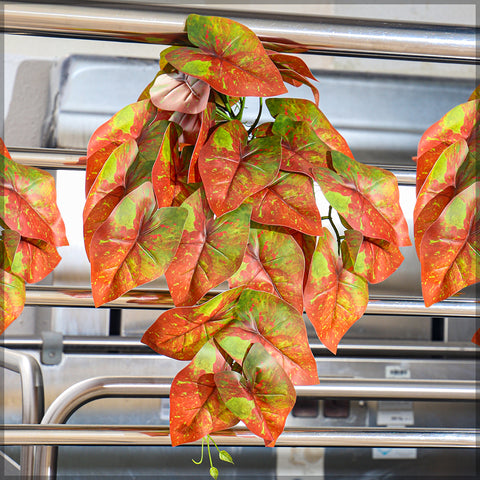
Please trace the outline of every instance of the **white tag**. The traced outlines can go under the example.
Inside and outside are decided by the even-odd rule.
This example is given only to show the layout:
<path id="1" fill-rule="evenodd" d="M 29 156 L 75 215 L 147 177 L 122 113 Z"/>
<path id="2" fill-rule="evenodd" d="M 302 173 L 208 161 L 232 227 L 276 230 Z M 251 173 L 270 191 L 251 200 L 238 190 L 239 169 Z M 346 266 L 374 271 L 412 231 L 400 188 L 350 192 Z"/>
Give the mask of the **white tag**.
<path id="1" fill-rule="evenodd" d="M 276 470 L 277 478 L 284 480 L 297 480 L 301 477 L 315 478 L 315 480 L 324 480 L 324 470 L 325 448 L 321 447 L 280 447 L 276 449 L 277 458 L 276 463 Z"/>
<path id="2" fill-rule="evenodd" d="M 387 365 L 385 368 L 385 376 L 386 378 L 395 379 L 407 379 L 411 378 L 410 370 L 409 368 L 397 365 Z"/>
<path id="3" fill-rule="evenodd" d="M 372 459 L 417 459 L 417 448 L 382 448 L 376 447 L 372 449 Z"/>
<path id="4" fill-rule="evenodd" d="M 169 420 L 170 414 L 170 402 L 169 398 L 163 398 L 165 399 L 161 399 L 160 418 L 162 420 Z"/>
<path id="5" fill-rule="evenodd" d="M 414 425 L 414 414 L 412 410 L 377 410 L 377 425 L 386 426 L 399 426 Z"/>

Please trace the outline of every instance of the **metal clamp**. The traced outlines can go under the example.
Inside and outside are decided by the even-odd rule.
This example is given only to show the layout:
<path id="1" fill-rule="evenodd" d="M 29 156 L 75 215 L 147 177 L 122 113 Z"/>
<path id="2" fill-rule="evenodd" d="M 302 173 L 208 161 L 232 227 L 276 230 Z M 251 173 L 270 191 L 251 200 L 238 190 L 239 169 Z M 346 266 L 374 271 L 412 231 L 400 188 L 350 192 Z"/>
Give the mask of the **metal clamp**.
<path id="1" fill-rule="evenodd" d="M 46 365 L 56 365 L 60 364 L 62 358 L 63 346 L 63 334 L 56 332 L 42 332 L 41 335 L 42 339 L 41 362 Z"/>

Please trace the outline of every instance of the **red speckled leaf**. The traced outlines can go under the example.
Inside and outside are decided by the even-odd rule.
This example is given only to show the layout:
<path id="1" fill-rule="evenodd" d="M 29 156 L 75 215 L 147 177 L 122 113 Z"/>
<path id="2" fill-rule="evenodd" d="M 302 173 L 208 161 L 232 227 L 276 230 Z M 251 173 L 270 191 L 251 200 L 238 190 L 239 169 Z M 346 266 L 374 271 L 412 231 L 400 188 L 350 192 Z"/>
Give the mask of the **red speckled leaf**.
<path id="1" fill-rule="evenodd" d="M 473 91 L 468 100 L 469 101 L 480 99 L 480 85 L 478 85 L 474 91 Z"/>
<path id="2" fill-rule="evenodd" d="M 90 248 L 92 291 L 95 305 L 99 306 L 120 296 L 129 290 L 157 278 L 165 272 L 177 249 L 182 233 L 187 213 L 186 209 L 173 207 L 157 209 L 151 182 L 146 182 L 125 196 L 112 212 L 108 218 L 96 231 L 92 238 Z"/>
<path id="3" fill-rule="evenodd" d="M 355 230 L 345 230 L 345 239 L 341 246 L 342 250 L 342 259 L 344 264 L 344 268 L 365 278 L 368 282 L 373 284 L 382 282 L 397 270 L 404 258 L 397 246 L 386 241 L 365 237 L 359 232 Z"/>
<path id="4" fill-rule="evenodd" d="M 56 203 L 56 191 L 54 178 L 48 173 L 37 168 L 20 165 L 3 154 L 1 159 L 3 167 L 0 176 L 0 217 L 8 228 L 16 231 L 26 237 L 42 240 L 56 246 L 66 246 L 68 243 L 65 232 L 65 226 Z"/>
<path id="5" fill-rule="evenodd" d="M 203 80 L 216 90 L 222 93 L 232 96 L 259 96 L 263 97 L 277 95 L 287 92 L 279 72 L 266 53 L 262 45 L 254 33 L 246 27 L 227 18 L 215 17 L 209 17 L 192 14 L 187 18 L 186 28 L 190 42 L 200 48 L 181 47 L 170 52 L 165 56 L 169 63 L 178 70 L 187 74 Z"/>
<path id="6" fill-rule="evenodd" d="M 430 171 L 440 155 L 447 147 L 461 139 L 466 140 L 470 149 L 476 150 L 478 141 L 478 125 L 480 114 L 480 100 L 473 100 L 466 103 L 456 106 L 437 122 L 428 128 L 422 136 L 418 145 L 417 158 L 417 193 L 418 193 Z"/>
<path id="7" fill-rule="evenodd" d="M 278 179 L 271 185 L 250 197 L 253 204 L 252 220 L 262 224 L 284 226 L 311 235 L 317 235 L 321 230 L 321 217 L 316 204 L 313 188 L 312 179 L 302 174 L 280 172 Z"/>
<path id="8" fill-rule="evenodd" d="M 255 138 L 248 142 L 248 134 L 244 126 L 240 121 L 235 120 L 219 126 L 211 136 L 202 148 L 198 163 L 199 170 L 210 207 L 216 215 L 221 215 L 239 207 L 245 199 L 259 191 L 274 181 L 279 170 L 281 153 L 279 137 L 275 136 L 259 138 Z"/>
<path id="9" fill-rule="evenodd" d="M 170 291 L 175 305 L 180 306 L 193 305 L 199 300 L 212 288 L 227 280 L 240 267 L 248 240 L 251 209 L 251 205 L 242 205 L 233 211 L 214 219 L 212 213 L 209 209 L 203 190 L 199 189 L 184 202 L 183 207 L 188 210 L 188 216 L 182 238 L 177 252 L 174 259 L 165 274 Z"/>
<path id="10" fill-rule="evenodd" d="M 4 332 L 7 327 L 20 315 L 24 307 L 25 299 L 25 282 L 17 276 L 0 269 L 0 335 Z"/>
<path id="11" fill-rule="evenodd" d="M 480 228 L 480 203 L 477 193 L 480 186 L 480 182 L 477 182 L 456 195 L 444 209 L 438 217 L 425 232 L 421 241 L 419 257 L 422 269 L 422 289 L 425 305 L 428 306 L 447 298 L 466 286 L 471 285 L 479 281 L 477 272 L 480 258 L 480 247 L 478 235 Z"/>
<path id="12" fill-rule="evenodd" d="M 473 336 L 471 341 L 477 345 L 480 346 L 480 327 Z"/>
<path id="13" fill-rule="evenodd" d="M 285 115 L 296 121 L 304 121 L 308 123 L 320 139 L 332 149 L 341 152 L 350 157 L 354 158 L 345 139 L 340 134 L 331 124 L 327 118 L 313 102 L 304 99 L 286 98 L 271 98 L 266 100 L 266 104 L 272 116 L 276 117 L 280 114 Z"/>
<path id="14" fill-rule="evenodd" d="M 397 179 L 392 173 L 377 167 L 362 164 L 339 152 L 332 152 L 332 164 L 337 173 L 325 168 L 318 168 L 314 170 L 314 175 L 321 188 L 326 199 L 351 226 L 366 236 L 385 240 L 398 246 L 411 246 L 407 224 L 399 204 L 399 193 Z"/>
<path id="15" fill-rule="evenodd" d="M 158 353 L 180 360 L 191 360 L 205 343 L 235 318 L 236 302 L 244 288 L 236 288 L 223 292 L 212 299 L 198 306 L 190 307 L 177 307 L 164 312 L 146 332 L 141 341 Z"/>
<path id="16" fill-rule="evenodd" d="M 89 141 L 87 149 L 86 192 L 87 195 L 96 177 L 102 168 L 103 165 L 113 151 L 121 144 L 131 139 L 136 139 L 141 135 L 143 128 L 154 120 L 157 113 L 157 110 L 148 98 L 127 106 L 122 109 L 95 131 Z"/>
<path id="17" fill-rule="evenodd" d="M 265 440 L 265 445 L 273 447 L 278 437 L 283 431 L 287 417 L 296 402 L 296 395 L 294 387 L 281 367 L 262 345 L 257 343 L 252 346 L 243 362 L 243 371 L 245 378 L 235 371 L 225 371 L 216 373 L 214 377 L 219 393 L 227 408 L 239 418 L 252 432 Z"/>
<path id="18" fill-rule="evenodd" d="M 216 339 L 222 348 L 237 362 L 241 362 L 251 343 L 261 343 L 274 358 L 286 373 L 293 383 L 299 385 L 309 385 L 318 383 L 318 377 L 315 360 L 309 348 L 306 328 L 301 314 L 290 305 L 278 297 L 269 293 L 247 289 L 241 295 L 237 302 L 236 313 L 237 320 L 231 322 L 223 329 L 217 333 Z"/>
<path id="19" fill-rule="evenodd" d="M 292 236 L 280 229 L 268 228 L 258 225 L 257 228 L 251 227 L 249 241 L 241 267 L 229 280 L 230 287 L 235 287 L 243 285 L 251 289 L 265 291 L 277 295 L 295 308 L 298 312 L 303 312 L 303 283 L 305 264 L 302 250 Z"/>
<path id="20" fill-rule="evenodd" d="M 316 331 L 319 338 L 322 342 L 332 353 L 336 353 L 338 344 L 346 332 L 364 313 L 368 303 L 368 284 L 364 278 L 349 271 L 344 268 L 341 260 L 336 253 L 337 249 L 336 241 L 328 230 L 324 228 L 324 233 L 320 237 L 313 257 L 308 279 L 304 293 L 305 310 Z"/>
<path id="21" fill-rule="evenodd" d="M 312 177 L 312 168 L 317 167 L 323 167 L 328 168 L 326 157 L 331 148 L 321 141 L 311 128 L 308 123 L 301 121 L 295 121 L 285 115 L 278 115 L 273 125 L 273 132 L 282 138 L 281 169 L 286 171 L 303 173 Z"/>
<path id="22" fill-rule="evenodd" d="M 0 268 L 7 271 L 11 272 L 11 267 L 13 263 L 16 252 L 21 240 L 21 235 L 17 232 L 13 230 L 8 229 L 4 229 L 0 235 Z"/>
<path id="23" fill-rule="evenodd" d="M 209 342 L 200 350 L 190 364 L 178 373 L 174 379 L 170 391 L 170 438 L 173 446 L 195 441 L 213 432 L 231 427 L 238 423 L 239 419 L 228 409 L 220 395 L 214 379 L 215 374 L 229 370 L 229 366 L 214 346 L 213 342 Z"/>
<path id="24" fill-rule="evenodd" d="M 297 231 L 288 229 L 290 234 L 301 248 L 302 249 L 305 261 L 305 271 L 303 283 L 303 287 L 305 286 L 310 268 L 311 261 L 316 247 L 317 240 L 316 236 L 307 235 Z"/>
<path id="25" fill-rule="evenodd" d="M 190 114 L 196 114 L 201 112 L 206 108 L 210 92 L 210 86 L 203 81 L 180 72 L 175 73 L 159 75 L 155 80 L 150 90 L 150 97 L 153 104 L 158 108 L 162 110 L 172 111 Z"/>

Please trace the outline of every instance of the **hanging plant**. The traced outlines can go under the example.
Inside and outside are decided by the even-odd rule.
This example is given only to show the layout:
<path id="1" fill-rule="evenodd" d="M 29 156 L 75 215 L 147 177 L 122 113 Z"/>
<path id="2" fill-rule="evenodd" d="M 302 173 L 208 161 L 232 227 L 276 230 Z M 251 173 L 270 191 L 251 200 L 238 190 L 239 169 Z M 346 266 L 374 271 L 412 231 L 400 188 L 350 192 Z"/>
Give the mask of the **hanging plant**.
<path id="1" fill-rule="evenodd" d="M 414 224 L 415 246 L 421 265 L 422 292 L 426 307 L 456 294 L 460 290 L 479 281 L 478 270 L 480 251 L 479 239 L 480 221 L 478 168 L 480 93 L 480 87 L 476 88 L 467 102 L 455 107 L 425 132 L 419 143 L 417 158 L 417 198 L 414 213 Z M 479 345 L 480 330 L 472 340 Z"/>
<path id="2" fill-rule="evenodd" d="M 172 446 L 198 440 L 241 421 L 254 433 L 264 439 L 266 446 L 274 445 L 295 402 L 295 385 L 317 384 L 316 362 L 310 350 L 302 314 L 305 309 L 320 339 L 333 353 L 348 328 L 364 314 L 368 301 L 368 284 L 382 281 L 397 269 L 403 259 L 398 247 L 410 245 L 406 222 L 400 208 L 397 181 L 390 172 L 356 162 L 346 142 L 318 108 L 318 91 L 311 82 L 313 75 L 302 60 L 264 46 L 250 29 L 229 19 L 191 15 L 186 20 L 184 46 L 169 47 L 160 54 L 160 71 L 135 103 L 121 110 L 94 133 L 87 148 L 86 204 L 84 211 L 85 245 L 91 265 L 93 295 L 96 307 L 164 274 L 176 307 L 161 314 L 141 340 L 158 353 L 190 363 L 172 380 L 170 426 Z M 263 98 L 287 93 L 285 83 L 310 86 L 315 101 L 270 97 L 265 104 L 274 120 L 260 125 Z M 252 124 L 242 121 L 246 97 L 259 97 L 259 114 Z M 332 206 L 322 217 L 313 191 L 316 182 Z M 226 281 L 231 288 L 205 302 L 205 294 Z M 342 224 L 335 224 L 333 208 L 337 211 Z M 325 220 L 334 233 L 322 225 Z"/>
<path id="3" fill-rule="evenodd" d="M 23 311 L 25 300 L 25 283 L 36 283 L 43 279 L 54 269 L 61 259 L 57 251 L 56 247 L 69 245 L 65 233 L 65 227 L 56 203 L 56 194 L 54 178 L 48 173 L 36 168 L 20 165 L 12 160 L 2 139 L 0 139 L 2 170 L 0 176 L 0 225 L 1 229 L 0 248 L 1 299 L 0 312 L 0 335 Z"/>

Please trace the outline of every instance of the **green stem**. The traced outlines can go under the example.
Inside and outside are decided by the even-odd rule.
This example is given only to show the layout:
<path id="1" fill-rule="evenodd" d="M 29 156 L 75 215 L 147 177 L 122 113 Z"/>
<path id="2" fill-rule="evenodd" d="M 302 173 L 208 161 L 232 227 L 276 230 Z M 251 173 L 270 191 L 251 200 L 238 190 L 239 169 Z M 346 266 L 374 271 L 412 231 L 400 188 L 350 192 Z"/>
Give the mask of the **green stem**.
<path id="1" fill-rule="evenodd" d="M 260 120 L 262 114 L 263 106 L 263 100 L 260 96 L 259 101 L 259 112 L 254 122 L 249 129 L 248 132 L 249 136 L 251 134 L 258 124 Z"/>
<path id="2" fill-rule="evenodd" d="M 332 217 L 332 213 L 333 209 L 331 205 L 329 207 L 328 215 L 326 216 L 322 216 L 321 219 L 324 220 L 328 220 L 333 229 L 336 236 L 337 243 L 338 247 L 338 254 L 340 254 L 341 250 L 341 240 L 346 237 L 339 234 L 339 232 L 334 222 Z"/>
<path id="3" fill-rule="evenodd" d="M 199 461 L 198 462 L 193 459 L 192 458 L 192 462 L 196 464 L 196 465 L 200 465 L 203 461 L 204 451 L 204 445 L 205 437 L 203 437 L 202 440 L 201 453 L 201 457 Z"/>
<path id="4" fill-rule="evenodd" d="M 220 452 L 219 448 L 213 438 L 209 435 L 207 437 L 212 441 L 214 445 L 218 452 Z"/>
<path id="5" fill-rule="evenodd" d="M 236 114 L 235 119 L 239 120 L 240 122 L 242 119 L 243 113 L 245 106 L 245 97 L 241 97 L 240 100 L 240 108 L 238 113 Z"/>
<path id="6" fill-rule="evenodd" d="M 213 464 L 211 454 L 209 441 L 210 437 L 211 436 L 207 435 L 207 449 L 209 458 L 210 466 L 211 467 L 213 467 Z"/>

